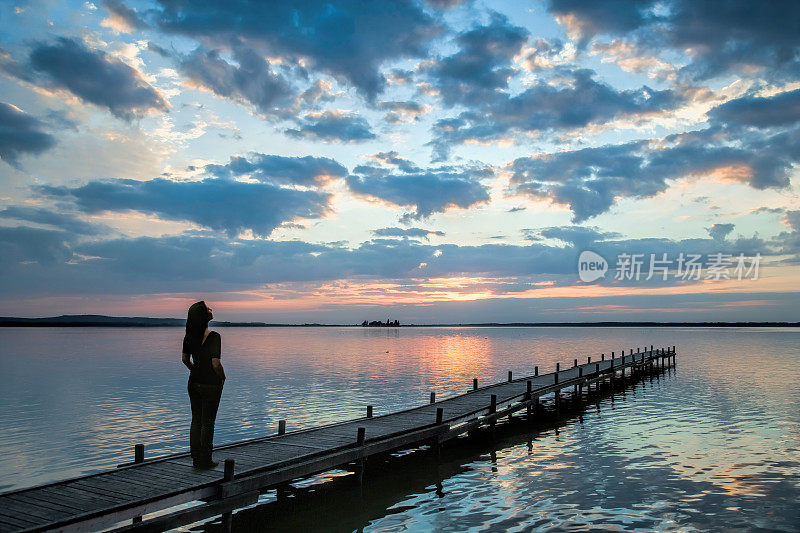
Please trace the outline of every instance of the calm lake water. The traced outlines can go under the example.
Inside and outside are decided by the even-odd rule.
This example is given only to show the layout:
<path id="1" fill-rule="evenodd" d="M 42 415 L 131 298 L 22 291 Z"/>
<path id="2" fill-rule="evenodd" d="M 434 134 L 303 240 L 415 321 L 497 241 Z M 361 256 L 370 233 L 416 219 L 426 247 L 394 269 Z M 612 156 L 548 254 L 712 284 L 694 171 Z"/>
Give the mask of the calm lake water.
<path id="1" fill-rule="evenodd" d="M 340 479 L 340 488 L 311 506 L 298 501 L 290 513 L 275 513 L 268 503 L 243 511 L 234 518 L 240 530 L 421 531 L 514 531 L 580 529 L 631 530 L 800 530 L 800 331 L 795 329 L 601 328 L 358 328 L 220 328 L 227 379 L 216 424 L 216 445 L 275 432 L 279 419 L 287 419 L 288 430 L 362 416 L 367 403 L 379 414 L 425 403 L 433 389 L 439 398 L 467 391 L 474 376 L 483 384 L 504 380 L 509 369 L 517 376 L 531 374 L 535 364 L 544 372 L 561 363 L 638 346 L 677 346 L 677 369 L 651 383 L 641 384 L 587 409 L 582 418 L 568 416 L 554 424 L 503 435 L 493 452 L 483 444 L 446 450 L 438 464 L 421 458 L 366 484 L 361 492 Z M 145 443 L 147 456 L 187 450 L 190 413 L 186 387 L 187 371 L 180 362 L 181 328 L 0 328 L 2 380 L 0 393 L 0 492 L 105 469 L 132 458 L 134 443 Z"/>

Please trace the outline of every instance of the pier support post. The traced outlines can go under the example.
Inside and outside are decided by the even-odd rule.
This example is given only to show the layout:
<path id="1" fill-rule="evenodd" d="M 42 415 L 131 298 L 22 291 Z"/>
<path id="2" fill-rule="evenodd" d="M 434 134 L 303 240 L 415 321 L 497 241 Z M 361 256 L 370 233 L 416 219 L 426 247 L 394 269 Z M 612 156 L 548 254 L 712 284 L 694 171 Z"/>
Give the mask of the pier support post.
<path id="1" fill-rule="evenodd" d="M 512 380 L 512 371 L 509 370 L 508 373 L 508 382 L 511 382 Z"/>
<path id="2" fill-rule="evenodd" d="M 435 392 L 431 391 L 430 394 L 430 402 L 431 404 L 435 403 L 435 399 L 436 397 Z"/>
<path id="3" fill-rule="evenodd" d="M 529 380 L 527 380 L 527 388 L 525 398 L 527 402 L 526 409 L 526 419 L 530 422 L 532 418 L 532 395 L 531 397 L 532 389 L 532 382 Z"/>
<path id="4" fill-rule="evenodd" d="M 537 377 L 538 377 L 539 373 L 539 367 L 537 366 L 535 366 L 534 371 L 534 376 Z"/>
<path id="5" fill-rule="evenodd" d="M 279 420 L 278 425 L 278 435 L 282 435 L 285 434 L 286 430 L 286 421 L 284 420 Z"/>
<path id="6" fill-rule="evenodd" d="M 373 406 L 371 405 L 367 405 L 366 408 L 366 417 L 368 418 L 372 418 L 373 416 Z"/>
<path id="7" fill-rule="evenodd" d="M 477 390 L 478 386 L 478 380 L 479 379 L 475 378 L 473 380 L 473 390 Z"/>
<path id="8" fill-rule="evenodd" d="M 224 469 L 223 480 L 227 482 L 234 480 L 234 473 L 235 463 L 234 459 L 226 459 L 224 463 Z M 232 510 L 223 514 L 222 515 L 222 528 L 225 533 L 230 533 L 232 530 Z"/>
<path id="9" fill-rule="evenodd" d="M 489 412 L 492 416 L 496 413 L 497 399 L 497 395 L 493 393 L 490 397 L 490 401 Z M 492 417 L 490 421 L 491 438 L 494 440 L 495 434 L 496 418 Z"/>

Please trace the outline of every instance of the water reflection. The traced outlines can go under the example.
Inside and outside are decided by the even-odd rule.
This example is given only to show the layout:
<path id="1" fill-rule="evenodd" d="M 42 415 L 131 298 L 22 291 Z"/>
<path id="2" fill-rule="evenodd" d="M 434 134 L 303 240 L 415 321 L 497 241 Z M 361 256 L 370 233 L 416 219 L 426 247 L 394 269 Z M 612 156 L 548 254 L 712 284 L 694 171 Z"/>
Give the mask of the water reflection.
<path id="1" fill-rule="evenodd" d="M 552 428 L 504 437 L 495 450 L 469 447 L 444 454 L 441 464 L 415 460 L 382 476 L 367 476 L 363 500 L 350 504 L 340 479 L 312 512 L 301 506 L 286 516 L 257 508 L 245 511 L 253 522 L 315 529 L 340 523 L 340 530 L 511 530 L 585 528 L 618 529 L 749 529 L 796 530 L 798 518 L 800 447 L 798 332 L 792 330 L 571 328 L 246 328 L 220 330 L 228 379 L 217 423 L 217 444 L 274 432 L 278 419 L 287 419 L 289 429 L 361 416 L 366 404 L 374 405 L 376 414 L 427 402 L 431 389 L 441 398 L 467 390 L 474 376 L 482 383 L 504 380 L 509 369 L 517 376 L 551 368 L 559 361 L 570 366 L 573 359 L 649 344 L 678 345 L 678 368 L 668 376 L 646 382 Z M 180 329 L 4 328 L 0 361 L 7 370 L 1 393 L 0 482 L 10 489 L 102 469 L 130 458 L 135 442 L 146 442 L 148 455 L 185 450 L 190 416 L 185 387 L 186 375 L 180 361 Z M 298 505 L 296 497 L 276 505 Z"/>

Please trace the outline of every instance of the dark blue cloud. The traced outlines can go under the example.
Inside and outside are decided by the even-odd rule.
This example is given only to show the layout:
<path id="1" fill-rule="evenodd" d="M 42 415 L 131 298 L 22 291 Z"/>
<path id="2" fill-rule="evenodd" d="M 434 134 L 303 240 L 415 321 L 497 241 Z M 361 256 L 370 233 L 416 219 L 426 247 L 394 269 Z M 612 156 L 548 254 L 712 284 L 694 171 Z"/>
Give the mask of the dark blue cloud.
<path id="1" fill-rule="evenodd" d="M 357 115 L 335 111 L 325 111 L 321 113 L 306 114 L 298 123 L 298 128 L 287 129 L 284 133 L 297 138 L 307 138 L 346 143 L 367 141 L 376 138 L 367 121 Z"/>
<path id="2" fill-rule="evenodd" d="M 120 0 L 104 0 L 103 5 L 113 19 L 120 21 L 130 29 L 145 29 L 150 27 L 139 15 L 136 10 L 128 7 Z"/>
<path id="3" fill-rule="evenodd" d="M 293 157 L 252 153 L 248 157 L 238 156 L 231 157 L 230 163 L 224 165 L 212 164 L 205 167 L 206 172 L 220 178 L 229 178 L 247 176 L 266 183 L 312 186 L 329 177 L 337 177 L 342 178 L 347 175 L 347 169 L 332 158 L 307 156 L 301 157 Z"/>
<path id="4" fill-rule="evenodd" d="M 740 111 L 750 108 L 752 97 L 745 97 L 740 101 L 731 101 L 710 112 L 710 125 L 708 129 L 667 136 L 656 143 L 641 141 L 519 158 L 511 164 L 512 184 L 517 191 L 541 198 L 548 198 L 555 203 L 569 206 L 578 222 L 607 211 L 618 198 L 653 196 L 667 188 L 667 181 L 691 175 L 701 175 L 717 170 L 725 170 L 731 178 L 741 180 L 758 189 L 772 187 L 781 188 L 789 185 L 789 171 L 800 159 L 800 128 L 778 131 L 754 129 L 746 126 L 759 123 L 773 125 L 775 118 L 760 119 Z M 770 117 L 778 113 L 773 107 L 783 107 L 786 101 L 794 101 L 781 93 L 769 99 L 760 99 L 756 105 Z"/>
<path id="5" fill-rule="evenodd" d="M 304 59 L 309 66 L 347 81 L 369 98 L 373 98 L 383 89 L 385 81 L 380 71 L 381 64 L 390 60 L 427 55 L 428 42 L 442 31 L 441 26 L 414 1 L 378 2 L 307 0 L 300 2 L 253 2 L 241 0 L 160 0 L 161 8 L 155 15 L 162 30 L 191 37 L 213 48 L 226 49 L 233 42 L 239 42 L 266 55 L 280 55 L 292 60 Z"/>
<path id="6" fill-rule="evenodd" d="M 372 231 L 373 235 L 380 237 L 394 237 L 413 238 L 429 240 L 430 235 L 441 236 L 445 236 L 444 232 L 436 230 L 428 230 L 421 228 L 409 228 L 390 227 L 386 228 L 380 228 Z"/>
<path id="7" fill-rule="evenodd" d="M 483 167 L 463 168 L 445 167 L 414 171 L 405 173 L 396 169 L 390 169 L 373 166 L 362 166 L 354 169 L 354 173 L 346 178 L 347 184 L 353 193 L 386 201 L 397 206 L 410 207 L 413 211 L 404 215 L 401 220 L 406 222 L 428 216 L 434 213 L 443 212 L 452 207 L 466 208 L 489 201 L 488 187 L 480 181 L 494 175 L 490 169 Z"/>
<path id="8" fill-rule="evenodd" d="M 4 218 L 13 219 L 46 225 L 53 226 L 63 231 L 73 235 L 96 235 L 107 233 L 108 228 L 104 226 L 82 220 L 71 214 L 57 212 L 51 209 L 39 207 L 27 206 L 10 206 L 0 210 L 0 218 Z"/>
<path id="9" fill-rule="evenodd" d="M 731 223 L 715 223 L 709 228 L 707 230 L 712 239 L 722 241 L 735 229 L 735 225 Z"/>
<path id="10" fill-rule="evenodd" d="M 54 87 L 68 90 L 86 102 L 107 108 L 116 116 L 128 120 L 144 115 L 151 111 L 167 111 L 168 104 L 158 91 L 148 84 L 136 70 L 124 63 L 100 51 L 88 49 L 83 42 L 69 38 L 59 37 L 52 43 L 39 43 L 34 46 L 29 56 L 29 66 L 38 76 L 28 80 Z"/>
<path id="11" fill-rule="evenodd" d="M 179 70 L 189 79 L 219 96 L 241 103 L 251 103 L 261 114 L 281 116 L 290 104 L 290 100 L 297 92 L 282 75 L 273 71 L 269 62 L 260 55 L 249 49 L 237 45 L 233 50 L 233 55 L 236 65 L 230 63 L 221 58 L 219 51 L 198 49 L 182 59 L 179 64 Z"/>
<path id="12" fill-rule="evenodd" d="M 71 199 L 81 211 L 92 214 L 107 211 L 135 211 L 152 214 L 168 220 L 188 221 L 216 230 L 223 230 L 231 237 L 235 237 L 239 232 L 250 229 L 257 235 L 268 236 L 278 225 L 299 218 L 317 218 L 327 213 L 329 195 L 324 193 L 283 188 L 267 183 L 249 183 L 220 179 L 207 179 L 200 181 L 179 181 L 158 178 L 146 181 L 139 181 L 127 179 L 100 181 L 93 181 L 78 187 L 37 186 L 35 190 L 51 196 Z"/>
<path id="13" fill-rule="evenodd" d="M 603 3 L 568 0 L 550 0 L 550 12 L 559 17 L 582 36 L 583 43 L 597 35 L 626 36 L 640 45 L 657 53 L 672 49 L 682 53 L 690 49 L 690 62 L 681 70 L 696 79 L 706 79 L 734 72 L 751 74 L 760 68 L 759 76 L 778 79 L 793 79 L 800 73 L 800 45 L 797 36 L 800 25 L 800 5 L 796 2 L 754 2 L 747 0 L 734 0 L 723 2 L 707 2 L 691 0 L 675 0 L 664 2 L 653 0 L 617 0 Z"/>
<path id="14" fill-rule="evenodd" d="M 51 148 L 55 143 L 55 138 L 44 130 L 44 123 L 38 119 L 27 114 L 15 106 L 0 101 L 0 158 L 10 164 L 17 166 L 19 157 L 25 154 L 39 154 Z"/>
<path id="15" fill-rule="evenodd" d="M 595 123 L 602 123 L 619 117 L 659 112 L 675 108 L 685 99 L 673 90 L 654 90 L 646 86 L 628 90 L 617 90 L 606 84 L 595 79 L 593 71 L 584 69 L 560 71 L 561 75 L 570 79 L 569 85 L 555 86 L 545 81 L 538 82 L 516 95 L 496 91 L 482 99 L 480 103 L 455 117 L 439 120 L 434 127 L 434 138 L 430 143 L 434 148 L 435 159 L 446 159 L 451 146 L 471 140 L 490 141 L 521 133 L 580 128 Z"/>
<path id="16" fill-rule="evenodd" d="M 612 232 L 605 232 L 596 227 L 572 226 L 555 226 L 543 228 L 536 230 L 526 230 L 526 237 L 529 238 L 535 235 L 551 239 L 556 239 L 575 246 L 579 248 L 584 248 L 591 244 L 608 240 L 620 236 Z"/>
<path id="17" fill-rule="evenodd" d="M 208 292 L 254 289 L 268 283 L 297 282 L 320 282 L 342 279 L 374 279 L 409 280 L 408 287 L 425 278 L 470 275 L 500 278 L 515 277 L 528 288 L 535 288 L 531 281 L 554 281 L 559 285 L 574 285 L 577 281 L 575 266 L 583 241 L 574 228 L 546 228 L 549 234 L 578 238 L 564 246 L 553 246 L 536 242 L 525 246 L 502 244 L 463 246 L 452 244 L 431 245 L 411 239 L 373 239 L 351 248 L 338 244 L 315 244 L 298 241 L 240 240 L 205 234 L 128 238 L 78 242 L 64 231 L 0 227 L 0 250 L 4 259 L 0 264 L 0 290 L 4 295 L 53 296 L 75 294 L 132 294 L 194 291 L 199 284 Z M 593 240 L 591 248 L 613 263 L 618 253 L 657 254 L 667 253 L 673 260 L 681 253 L 742 253 L 746 255 L 784 253 L 784 248 L 797 241 L 798 225 L 771 243 L 756 238 L 718 241 L 711 239 L 687 239 L 678 241 L 666 239 Z M 507 293 L 508 280 L 499 279 L 486 289 Z M 654 286 L 666 283 L 655 279 Z M 612 278 L 603 283 L 615 284 Z"/>
<path id="18" fill-rule="evenodd" d="M 44 266 L 62 265 L 73 258 L 72 235 L 64 231 L 32 228 L 22 226 L 10 227 L 0 226 L 0 255 L 3 259 L 0 263 L 0 269 L 6 269 L 32 261 Z"/>
<path id="19" fill-rule="evenodd" d="M 769 97 L 746 96 L 732 100 L 715 108 L 708 114 L 713 121 L 735 125 L 752 126 L 760 128 L 765 128 L 787 126 L 796 124 L 800 122 L 800 89 L 792 91 L 788 91 Z"/>
<path id="20" fill-rule="evenodd" d="M 439 91 L 445 104 L 449 105 L 477 103 L 499 89 L 506 88 L 509 80 L 515 71 L 511 66 L 513 57 L 519 53 L 527 39 L 528 33 L 526 29 L 510 24 L 505 16 L 492 12 L 490 24 L 483 26 L 477 26 L 458 35 L 456 39 L 459 49 L 457 53 L 439 60 L 425 71 L 434 79 L 434 84 Z"/>

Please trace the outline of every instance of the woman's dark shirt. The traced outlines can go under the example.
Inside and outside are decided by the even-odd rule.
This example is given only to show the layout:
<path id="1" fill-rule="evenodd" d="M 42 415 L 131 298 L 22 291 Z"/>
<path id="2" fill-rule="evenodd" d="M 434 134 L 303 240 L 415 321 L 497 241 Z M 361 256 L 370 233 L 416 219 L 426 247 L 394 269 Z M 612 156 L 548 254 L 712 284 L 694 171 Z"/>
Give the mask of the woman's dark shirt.
<path id="1" fill-rule="evenodd" d="M 212 366 L 211 358 L 221 358 L 221 338 L 218 332 L 211 331 L 195 354 L 190 347 L 186 338 L 184 338 L 183 347 L 183 352 L 192 356 L 193 364 L 189 378 L 189 382 L 205 384 L 211 384 L 222 385 L 222 379 L 214 370 Z"/>

